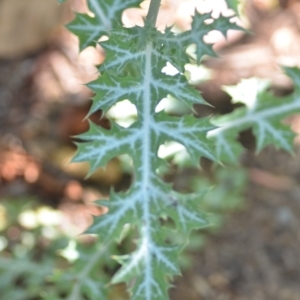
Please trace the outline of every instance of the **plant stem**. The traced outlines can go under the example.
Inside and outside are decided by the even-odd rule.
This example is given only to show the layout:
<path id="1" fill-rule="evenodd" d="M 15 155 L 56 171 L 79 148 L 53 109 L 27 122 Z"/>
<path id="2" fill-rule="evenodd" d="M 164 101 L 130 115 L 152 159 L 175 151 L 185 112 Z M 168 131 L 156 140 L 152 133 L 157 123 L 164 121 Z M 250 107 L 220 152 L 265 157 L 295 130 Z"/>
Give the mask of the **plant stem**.
<path id="1" fill-rule="evenodd" d="M 157 18 L 160 5 L 161 1 L 162 0 L 151 0 L 151 1 L 147 16 L 146 17 L 146 22 L 150 24 L 151 24 L 151 26 L 155 28 Z"/>

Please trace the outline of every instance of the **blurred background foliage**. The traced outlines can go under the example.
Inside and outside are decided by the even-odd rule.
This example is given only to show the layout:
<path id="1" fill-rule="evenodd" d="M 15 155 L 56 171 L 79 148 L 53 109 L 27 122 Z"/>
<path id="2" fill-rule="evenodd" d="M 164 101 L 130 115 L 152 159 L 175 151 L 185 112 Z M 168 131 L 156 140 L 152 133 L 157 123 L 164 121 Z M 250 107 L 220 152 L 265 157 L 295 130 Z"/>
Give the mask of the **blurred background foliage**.
<path id="1" fill-rule="evenodd" d="M 59 6 L 55 0 L 1 0 L 0 5 L 0 267 L 0 298 L 4 300 L 69 299 L 98 299 L 97 294 L 106 293 L 105 299 L 127 299 L 123 284 L 107 288 L 106 283 L 118 267 L 111 256 L 130 251 L 134 247 L 125 236 L 129 232 L 124 230 L 124 239 L 103 249 L 99 240 L 92 236 L 80 235 L 92 221 L 92 215 L 104 214 L 106 210 L 92 205 L 95 200 L 107 197 L 111 187 L 118 191 L 126 190 L 131 182 L 131 158 L 127 155 L 111 160 L 107 166 L 86 179 L 87 168 L 86 164 L 68 164 L 76 149 L 71 137 L 85 131 L 88 125 L 83 119 L 89 110 L 91 93 L 83 84 L 97 77 L 96 66 L 104 60 L 104 52 L 100 47 L 87 49 L 78 56 L 78 41 L 61 26 L 73 18 L 72 10 L 87 12 L 84 0 L 70 0 Z M 295 140 L 295 157 L 269 147 L 259 155 L 253 153 L 255 142 L 251 132 L 242 132 L 239 139 L 246 149 L 240 160 L 242 167 L 217 167 L 204 159 L 200 161 L 201 169 L 191 165 L 183 146 L 171 142 L 161 147 L 158 154 L 168 160 L 169 168 L 160 171 L 165 180 L 173 183 L 175 189 L 185 192 L 205 190 L 205 195 L 199 204 L 208 215 L 211 226 L 204 230 L 192 233 L 190 243 L 180 259 L 184 276 L 175 279 L 177 288 L 170 291 L 171 299 L 244 300 L 261 299 L 298 300 L 300 292 L 300 231 L 299 185 L 300 175 L 299 136 Z M 246 0 L 240 9 L 243 25 L 252 31 L 253 35 L 231 32 L 226 42 L 216 31 L 207 37 L 207 42 L 214 42 L 220 58 L 206 58 L 201 68 L 189 64 L 186 68 L 187 77 L 213 107 L 195 106 L 196 117 L 231 112 L 235 106 L 221 86 L 237 84 L 240 79 L 254 76 L 270 79 L 272 91 L 277 95 L 287 95 L 293 88 L 290 81 L 282 72 L 279 65 L 300 65 L 300 3 L 295 0 Z M 204 11 L 213 8 L 215 13 L 225 13 L 223 1 L 164 0 L 158 26 L 175 23 L 178 31 L 188 28 L 190 20 L 189 15 L 197 4 Z M 135 110 L 127 100 L 109 110 L 108 115 L 122 126 L 127 126 L 135 120 Z M 133 9 L 124 14 L 123 21 L 126 25 L 141 24 L 147 5 L 146 0 L 140 9 Z M 170 114 L 178 115 L 189 112 L 172 98 L 165 98 L 162 107 Z M 90 117 L 92 121 L 106 128 L 110 126 L 108 119 L 97 112 Z M 296 133 L 300 133 L 300 117 L 294 116 L 286 120 Z M 173 236 L 174 241 L 185 237 Z"/>

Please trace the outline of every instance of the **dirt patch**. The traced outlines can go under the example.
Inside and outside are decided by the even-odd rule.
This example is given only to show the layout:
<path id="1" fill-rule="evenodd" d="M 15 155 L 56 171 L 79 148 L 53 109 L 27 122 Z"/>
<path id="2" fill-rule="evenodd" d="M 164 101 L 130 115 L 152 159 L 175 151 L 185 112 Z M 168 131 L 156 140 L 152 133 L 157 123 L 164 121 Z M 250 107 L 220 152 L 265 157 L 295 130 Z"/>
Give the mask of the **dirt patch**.
<path id="1" fill-rule="evenodd" d="M 218 234 L 209 237 L 207 244 L 201 252 L 193 254 L 193 265 L 192 269 L 184 273 L 182 277 L 176 281 L 176 289 L 171 291 L 171 299 L 208 300 L 266 300 L 270 299 L 279 300 L 298 300 L 300 293 L 300 189 L 299 183 L 299 155 L 293 158 L 284 153 L 269 148 L 251 162 L 251 165 L 263 167 L 269 172 L 277 166 L 277 173 L 285 173 L 294 184 L 280 190 L 275 186 L 270 185 L 269 188 L 250 182 L 246 192 L 245 209 L 227 216 L 225 225 Z M 295 168 L 288 168 L 292 163 Z"/>

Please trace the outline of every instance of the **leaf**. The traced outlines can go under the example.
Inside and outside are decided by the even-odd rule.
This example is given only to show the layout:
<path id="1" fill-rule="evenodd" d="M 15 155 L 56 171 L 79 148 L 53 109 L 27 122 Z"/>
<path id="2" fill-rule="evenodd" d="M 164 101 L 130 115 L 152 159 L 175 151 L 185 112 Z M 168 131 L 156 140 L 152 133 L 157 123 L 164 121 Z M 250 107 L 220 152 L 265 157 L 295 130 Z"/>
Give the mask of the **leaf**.
<path id="1" fill-rule="evenodd" d="M 142 87 L 138 79 L 128 76 L 124 78 L 116 77 L 112 75 L 111 76 L 104 74 L 94 81 L 86 85 L 97 94 L 93 99 L 93 104 L 88 115 L 88 116 L 97 111 L 101 108 L 104 113 L 115 104 L 119 101 L 127 99 L 134 97 L 137 93 L 141 92 Z"/>
<path id="2" fill-rule="evenodd" d="M 78 136 L 85 143 L 78 143 L 78 148 L 77 152 L 73 158 L 71 162 L 81 162 L 85 161 L 89 162 L 91 168 L 90 173 L 92 173 L 98 168 L 105 165 L 109 160 L 116 156 L 130 152 L 135 150 L 138 142 L 141 138 L 142 134 L 138 128 L 139 127 L 132 127 L 126 130 L 118 125 L 113 123 L 111 130 L 106 130 L 90 122 L 90 130 L 83 134 Z"/>
<path id="3" fill-rule="evenodd" d="M 234 112 L 214 119 L 213 123 L 220 128 L 210 131 L 208 135 L 215 144 L 218 158 L 224 161 L 236 162 L 242 150 L 241 146 L 236 142 L 239 132 L 251 128 L 256 138 L 256 148 L 257 152 L 262 150 L 266 146 L 271 144 L 278 148 L 284 149 L 289 152 L 293 152 L 293 140 L 295 135 L 288 126 L 282 123 L 283 119 L 292 114 L 300 112 L 300 92 L 299 88 L 300 72 L 298 68 L 286 68 L 287 73 L 295 83 L 295 89 L 294 93 L 286 97 L 278 98 L 266 90 L 267 86 L 266 82 L 255 79 L 244 80 L 237 87 L 227 87 L 226 90 L 232 95 L 234 102 L 243 102 L 247 107 L 238 108 Z"/>
<path id="4" fill-rule="evenodd" d="M 219 30 L 226 38 L 226 33 L 229 29 L 238 30 L 245 30 L 230 21 L 232 17 L 227 17 L 221 16 L 217 19 L 213 19 L 209 13 L 201 14 L 196 11 L 192 23 L 192 29 L 179 34 L 174 34 L 171 27 L 166 29 L 166 32 L 159 37 L 158 40 L 164 46 L 165 54 L 168 55 L 169 62 L 179 69 L 182 72 L 184 68 L 184 64 L 188 63 L 190 58 L 195 59 L 197 64 L 199 64 L 204 55 L 216 56 L 216 54 L 212 48 L 213 45 L 204 43 L 203 37 L 213 30 Z M 187 48 L 192 44 L 196 44 L 196 50 L 193 56 L 188 57 L 186 54 Z M 206 22 L 210 21 L 210 23 Z"/>
<path id="5" fill-rule="evenodd" d="M 54 267 L 54 256 L 45 257 L 41 257 L 41 261 L 38 263 L 32 260 L 31 256 L 27 254 L 25 256 L 14 258 L 16 257 L 0 257 L 0 281 L 1 299 L 24 299 L 24 297 L 28 298 L 37 297 L 40 292 L 42 291 L 41 286 L 43 286 L 43 290 L 45 293 L 49 291 L 45 283 L 46 278 L 51 274 Z M 18 287 L 15 285 L 16 281 L 22 279 L 22 286 Z M 17 266 L 13 268 L 12 266 Z"/>
<path id="6" fill-rule="evenodd" d="M 132 285 L 132 299 L 140 300 L 164 300 L 169 298 L 167 292 L 169 285 L 166 281 L 172 276 L 179 273 L 177 258 L 182 246 L 168 243 L 169 233 L 161 223 L 162 216 L 173 219 L 177 229 L 187 235 L 192 229 L 207 226 L 205 215 L 200 211 L 198 205 L 199 195 L 181 195 L 173 191 L 171 187 L 160 178 L 158 170 L 166 165 L 166 161 L 159 158 L 157 154 L 160 146 L 169 141 L 176 141 L 185 146 L 195 164 L 199 164 L 200 157 L 204 156 L 212 160 L 216 159 L 213 143 L 207 138 L 207 134 L 215 128 L 207 118 L 197 119 L 190 115 L 181 117 L 169 116 L 165 113 L 156 113 L 156 108 L 162 99 L 170 96 L 192 108 L 194 104 L 206 104 L 199 92 L 190 86 L 182 73 L 172 76 L 163 74 L 162 70 L 169 62 L 181 71 L 190 58 L 186 52 L 187 46 L 197 43 L 197 61 L 205 54 L 215 55 L 211 45 L 206 45 L 202 38 L 215 27 L 205 22 L 212 17 L 208 14 L 202 15 L 196 12 L 191 30 L 178 35 L 173 33 L 169 27 L 165 33 L 158 32 L 146 23 L 145 27 L 124 28 L 116 25 L 109 33 L 109 39 L 99 43 L 106 53 L 106 59 L 99 69 L 101 77 L 87 85 L 95 92 L 89 115 L 100 109 L 105 112 L 118 102 L 126 99 L 136 106 L 138 118 L 129 128 L 123 128 L 112 122 L 110 131 L 90 123 L 90 129 L 85 133 L 76 137 L 82 141 L 77 144 L 78 149 L 73 161 L 78 162 L 87 161 L 90 165 L 90 174 L 100 167 L 104 167 L 109 160 L 121 154 L 129 154 L 133 159 L 134 180 L 128 191 L 122 193 L 110 192 L 110 201 L 98 201 L 97 205 L 108 207 L 108 214 L 95 217 L 92 225 L 86 232 L 100 235 L 103 242 L 119 239 L 127 223 L 138 229 L 139 237 L 136 250 L 131 253 L 117 259 L 122 262 L 122 267 L 116 274 L 113 283 L 124 281 Z M 224 17 L 220 20 L 211 20 L 225 36 L 228 28 L 238 28 Z M 175 208 L 172 199 L 177 199 Z"/>
<path id="7" fill-rule="evenodd" d="M 166 281 L 166 274 L 171 275 L 181 274 L 177 262 L 178 253 L 181 249 L 179 247 L 169 246 L 163 242 L 164 237 L 164 231 L 154 222 L 141 228 L 142 236 L 136 251 L 129 256 L 119 258 L 119 260 L 123 260 L 123 266 L 115 275 L 112 282 L 116 283 L 124 281 L 128 283 L 131 279 L 136 278 L 136 282 L 131 291 L 133 295 L 131 299 L 140 300 L 163 300 L 168 298 L 167 290 L 169 285 Z M 150 232 L 154 232 L 155 236 L 150 240 L 148 240 Z"/>
<path id="8" fill-rule="evenodd" d="M 51 279 L 57 286 L 61 286 L 63 291 L 69 296 L 63 299 L 71 300 L 75 299 L 78 300 L 82 300 L 86 299 L 90 300 L 107 299 L 107 289 L 103 282 L 107 281 L 107 276 L 104 270 L 104 266 L 109 263 L 110 252 L 116 250 L 110 244 L 102 245 L 98 242 L 94 243 L 89 245 L 76 245 L 78 246 L 76 250 L 79 252 L 80 256 L 68 270 L 54 274 Z M 66 282 L 71 282 L 72 284 L 65 285 Z"/>
<path id="9" fill-rule="evenodd" d="M 140 0 L 125 0 L 127 1 L 119 0 L 88 0 L 88 6 L 94 14 L 94 18 L 86 14 L 76 13 L 76 18 L 65 27 L 69 28 L 67 29 L 79 37 L 80 47 L 81 51 L 89 46 L 94 46 L 99 38 L 104 35 L 109 35 L 111 31 L 117 23 L 121 23 L 121 17 L 122 13 L 126 8 L 139 6 Z"/>
<path id="10" fill-rule="evenodd" d="M 212 160 L 215 160 L 214 152 L 212 143 L 209 142 L 206 137 L 208 131 L 212 130 L 214 126 L 212 125 L 208 119 L 200 119 L 196 121 L 195 117 L 189 116 L 185 116 L 179 119 L 175 117 L 171 117 L 164 114 L 159 114 L 156 116 L 157 124 L 154 128 L 157 134 L 165 138 L 165 140 L 169 141 L 171 140 L 176 141 L 184 145 L 191 156 L 195 164 L 198 165 L 200 156 L 204 156 Z"/>
<path id="11" fill-rule="evenodd" d="M 203 193 L 199 194 L 184 195 L 177 193 L 173 192 L 169 197 L 169 202 L 166 206 L 167 215 L 170 216 L 177 226 L 177 230 L 182 232 L 187 238 L 191 230 L 196 229 L 203 228 L 209 225 L 206 215 L 200 210 L 199 204 L 199 200 L 203 197 Z"/>
<path id="12" fill-rule="evenodd" d="M 100 281 L 96 279 L 92 279 L 88 276 L 85 277 L 87 278 L 82 279 L 81 288 L 83 294 L 87 296 L 89 300 L 95 300 L 102 299 L 106 299 L 105 295 L 104 290 L 105 289 L 103 285 L 98 282 Z"/>
<path id="13" fill-rule="evenodd" d="M 240 3 L 240 0 L 226 0 L 226 1 L 228 8 L 230 8 L 234 10 L 237 15 L 238 13 L 238 7 Z"/>

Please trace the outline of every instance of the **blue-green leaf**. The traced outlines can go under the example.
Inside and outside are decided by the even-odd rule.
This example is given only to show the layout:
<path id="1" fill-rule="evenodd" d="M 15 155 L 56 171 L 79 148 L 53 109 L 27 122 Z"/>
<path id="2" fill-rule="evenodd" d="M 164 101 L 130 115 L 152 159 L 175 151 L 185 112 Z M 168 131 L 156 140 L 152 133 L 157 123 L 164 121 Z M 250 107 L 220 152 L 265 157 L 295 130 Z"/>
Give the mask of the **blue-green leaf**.
<path id="1" fill-rule="evenodd" d="M 121 24 L 121 17 L 122 13 L 126 8 L 138 6 L 141 1 L 139 0 L 125 0 L 127 1 L 119 0 L 88 0 L 88 5 L 89 9 L 93 12 L 94 16 L 86 15 L 88 14 L 76 13 L 75 19 L 67 25 L 67 28 L 73 33 L 79 37 L 80 45 L 80 50 L 82 50 L 89 46 L 95 46 L 99 38 L 104 35 L 109 35 L 111 30 L 114 28 L 115 24 Z"/>
<path id="2" fill-rule="evenodd" d="M 227 161 L 236 162 L 242 149 L 236 140 L 240 132 L 251 128 L 256 138 L 256 151 L 260 151 L 266 146 L 271 144 L 278 148 L 284 149 L 289 152 L 293 152 L 293 140 L 296 134 L 291 131 L 290 127 L 281 121 L 286 117 L 295 113 L 300 112 L 300 91 L 299 87 L 300 77 L 300 71 L 296 68 L 286 68 L 287 73 L 295 83 L 295 89 L 294 93 L 286 97 L 278 98 L 266 90 L 268 86 L 265 80 L 253 79 L 245 80 L 235 87 L 226 87 L 227 92 L 233 97 L 233 101 L 245 104 L 245 107 L 236 109 L 234 112 L 214 119 L 214 124 L 220 128 L 210 131 L 208 135 L 215 144 L 217 154 L 220 160 Z"/>
<path id="3" fill-rule="evenodd" d="M 100 167 L 104 167 L 109 160 L 122 154 L 129 154 L 133 160 L 134 180 L 128 191 L 120 193 L 110 192 L 110 201 L 98 201 L 97 204 L 108 208 L 108 213 L 94 218 L 93 224 L 86 232 L 98 234 L 103 242 L 119 239 L 126 224 L 131 224 L 138 229 L 139 237 L 135 251 L 117 259 L 122 263 L 122 267 L 114 277 L 113 282 L 135 282 L 131 290 L 133 300 L 163 300 L 168 299 L 167 291 L 169 286 L 167 278 L 179 273 L 177 258 L 182 246 L 168 243 L 169 233 L 161 223 L 161 218 L 173 219 L 176 229 L 187 236 L 192 229 L 207 226 L 206 216 L 199 210 L 200 195 L 179 195 L 160 176 L 158 170 L 166 166 L 166 161 L 158 157 L 159 147 L 168 141 L 175 141 L 185 146 L 195 165 L 199 165 L 199 159 L 203 156 L 216 161 L 214 143 L 207 138 L 208 133 L 216 129 L 207 118 L 198 119 L 190 115 L 180 117 L 170 116 L 163 112 L 156 113 L 157 105 L 166 97 L 171 96 L 191 108 L 196 104 L 206 104 L 199 92 L 189 85 L 183 74 L 184 64 L 192 59 L 186 52 L 189 45 L 196 44 L 196 61 L 200 61 L 203 55 L 214 55 L 211 45 L 203 43 L 203 37 L 215 27 L 225 35 L 228 29 L 240 29 L 236 25 L 231 23 L 229 18 L 222 17 L 216 21 L 208 14 L 195 14 L 191 30 L 180 34 L 174 34 L 169 27 L 165 33 L 158 32 L 146 23 L 145 27 L 124 28 L 115 24 L 107 30 L 99 20 L 100 13 L 96 12 L 96 18 L 91 20 L 89 16 L 79 16 L 72 31 L 78 30 L 86 35 L 80 40 L 83 46 L 90 45 L 92 35 L 108 34 L 109 39 L 100 43 L 106 54 L 106 59 L 99 69 L 101 76 L 96 80 L 88 84 L 95 94 L 89 115 L 98 110 L 107 111 L 119 101 L 128 100 L 137 108 L 137 119 L 130 127 L 124 128 L 112 122 L 109 131 L 90 122 L 90 129 L 85 133 L 78 136 L 81 141 L 73 161 L 78 162 L 87 161 L 90 165 L 90 174 Z M 161 72 L 168 62 L 174 65 L 179 71 L 177 75 L 171 76 Z M 95 8 L 102 8 L 105 12 L 107 1 L 99 2 Z M 89 30 L 80 28 L 83 24 L 89 24 Z M 109 1 L 115 3 L 120 1 Z"/>

